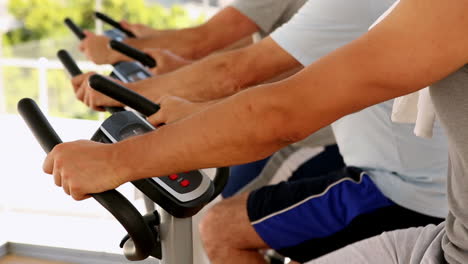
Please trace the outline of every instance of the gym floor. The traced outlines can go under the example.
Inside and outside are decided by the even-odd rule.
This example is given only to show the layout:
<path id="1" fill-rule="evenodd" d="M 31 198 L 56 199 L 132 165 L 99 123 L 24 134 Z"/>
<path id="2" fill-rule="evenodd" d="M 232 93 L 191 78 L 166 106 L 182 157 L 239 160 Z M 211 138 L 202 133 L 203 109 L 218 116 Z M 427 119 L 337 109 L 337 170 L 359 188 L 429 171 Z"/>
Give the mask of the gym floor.
<path id="1" fill-rule="evenodd" d="M 0 264 L 70 264 L 72 263 L 60 262 L 50 261 L 34 259 L 32 258 L 22 257 L 13 255 L 9 255 L 1 259 L 0 260 Z"/>

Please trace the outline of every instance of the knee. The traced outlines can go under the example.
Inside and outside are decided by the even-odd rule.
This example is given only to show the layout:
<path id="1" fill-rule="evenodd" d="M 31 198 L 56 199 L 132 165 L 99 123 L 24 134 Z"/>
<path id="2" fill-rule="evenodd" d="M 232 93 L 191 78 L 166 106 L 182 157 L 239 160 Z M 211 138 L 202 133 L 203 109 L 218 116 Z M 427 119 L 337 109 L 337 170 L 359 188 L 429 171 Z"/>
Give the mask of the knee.
<path id="1" fill-rule="evenodd" d="M 201 237 L 205 247 L 209 247 L 212 245 L 217 243 L 222 237 L 223 230 L 222 225 L 230 220 L 225 218 L 225 213 L 227 209 L 225 205 L 224 201 L 217 204 L 210 208 L 203 218 L 199 224 L 199 229 Z"/>
<path id="2" fill-rule="evenodd" d="M 201 239 L 207 254 L 212 257 L 220 254 L 219 252 L 241 247 L 245 242 L 244 238 L 252 235 L 250 222 L 247 216 L 246 207 L 247 194 L 226 199 L 220 202 L 209 209 L 199 224 L 199 228 Z"/>

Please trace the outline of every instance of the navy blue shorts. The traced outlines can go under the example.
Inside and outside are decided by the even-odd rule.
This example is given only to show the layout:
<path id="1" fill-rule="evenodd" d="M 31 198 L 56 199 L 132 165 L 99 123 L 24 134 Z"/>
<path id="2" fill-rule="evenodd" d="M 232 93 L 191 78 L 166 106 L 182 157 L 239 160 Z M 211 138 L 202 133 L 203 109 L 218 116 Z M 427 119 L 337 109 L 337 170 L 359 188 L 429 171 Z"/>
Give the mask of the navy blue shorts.
<path id="1" fill-rule="evenodd" d="M 249 218 L 255 230 L 266 243 L 281 254 L 299 262 L 305 262 L 321 256 L 360 240 L 377 235 L 385 231 L 439 223 L 444 220 L 428 216 L 404 208 L 396 204 L 383 195 L 367 174 L 363 170 L 353 167 L 346 168 L 327 174 L 304 178 L 264 187 L 251 193 L 248 198 L 247 207 Z"/>
<path id="2" fill-rule="evenodd" d="M 284 179 L 293 180 L 310 177 L 311 177 L 310 171 L 312 171 L 317 174 L 321 175 L 344 167 L 345 165 L 337 145 L 324 146 L 324 150 L 303 163 L 292 175 L 283 175 Z M 245 164 L 230 167 L 230 176 L 227 184 L 222 193 L 223 198 L 227 198 L 236 194 L 245 186 L 251 182 L 262 173 L 263 170 L 269 161 L 271 157 L 269 157 L 262 160 Z"/>

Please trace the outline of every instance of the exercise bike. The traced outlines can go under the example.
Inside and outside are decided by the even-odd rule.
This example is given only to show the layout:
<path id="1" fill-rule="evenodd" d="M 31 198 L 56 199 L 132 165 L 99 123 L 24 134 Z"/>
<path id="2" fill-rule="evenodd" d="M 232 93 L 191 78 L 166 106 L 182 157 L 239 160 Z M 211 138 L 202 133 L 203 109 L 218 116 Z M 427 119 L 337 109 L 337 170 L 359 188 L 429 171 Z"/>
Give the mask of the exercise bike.
<path id="1" fill-rule="evenodd" d="M 187 264 L 193 262 L 192 227 L 192 217 L 221 192 L 227 182 L 229 175 L 229 168 L 219 168 L 213 181 L 201 171 L 192 171 L 161 177 L 133 181 L 132 184 L 163 209 L 160 213 L 156 211 L 142 216 L 128 200 L 115 190 L 91 195 L 124 226 L 128 234 L 122 241 L 121 245 L 126 258 L 133 261 L 146 259 L 150 256 L 161 260 L 160 264 L 173 263 Z M 91 139 L 98 142 L 109 143 L 114 143 L 130 137 L 153 131 L 154 127 L 138 114 L 131 111 L 116 111 L 105 121 Z M 147 116 L 157 112 L 159 106 L 130 90 L 100 75 L 95 75 L 90 78 L 90 83 L 93 88 Z M 26 98 L 17 103 L 19 112 L 26 122 L 45 151 L 50 152 L 54 146 L 62 142 L 33 100 Z"/>

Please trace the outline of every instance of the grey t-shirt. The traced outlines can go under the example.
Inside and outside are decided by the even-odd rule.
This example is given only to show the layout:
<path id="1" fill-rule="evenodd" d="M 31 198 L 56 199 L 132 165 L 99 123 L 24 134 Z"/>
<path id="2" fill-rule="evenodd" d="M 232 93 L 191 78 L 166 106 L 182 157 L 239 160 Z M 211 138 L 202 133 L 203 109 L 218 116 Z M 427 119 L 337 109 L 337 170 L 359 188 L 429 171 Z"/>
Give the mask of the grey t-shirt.
<path id="1" fill-rule="evenodd" d="M 468 66 L 466 66 L 448 77 L 431 86 L 430 90 L 432 99 L 438 116 L 448 136 L 449 144 L 449 160 L 448 183 L 447 181 L 448 191 L 449 212 L 446 222 L 445 234 L 442 240 L 442 245 L 446 260 L 450 263 L 468 263 L 468 86 Z"/>
<path id="2" fill-rule="evenodd" d="M 234 7 L 257 24 L 259 27 L 263 36 L 267 35 L 286 22 L 300 9 L 307 0 L 235 0 L 230 6 Z"/>
<path id="3" fill-rule="evenodd" d="M 448 77 L 432 85 L 430 89 L 432 99 L 439 119 L 447 134 L 449 143 L 449 165 L 447 191 L 449 207 L 449 212 L 445 222 L 437 227 L 432 225 L 426 227 L 401 230 L 383 234 L 354 244 L 309 263 L 307 264 L 356 263 L 384 263 L 435 264 L 447 262 L 451 264 L 468 264 L 468 120 L 468 65 Z"/>

